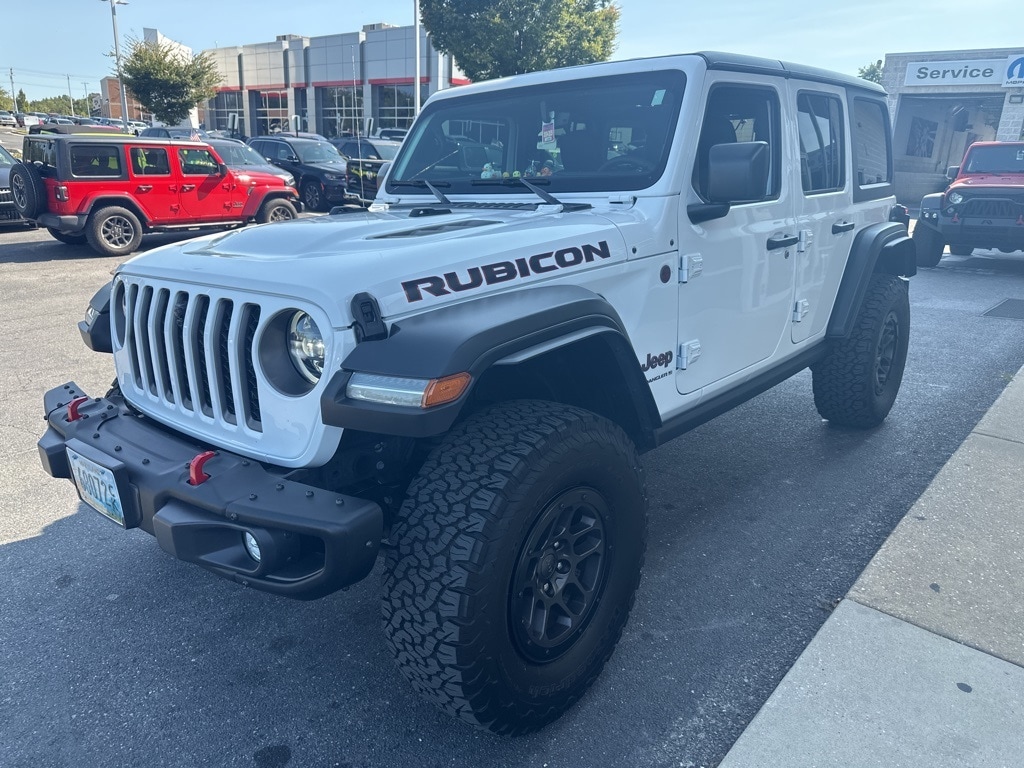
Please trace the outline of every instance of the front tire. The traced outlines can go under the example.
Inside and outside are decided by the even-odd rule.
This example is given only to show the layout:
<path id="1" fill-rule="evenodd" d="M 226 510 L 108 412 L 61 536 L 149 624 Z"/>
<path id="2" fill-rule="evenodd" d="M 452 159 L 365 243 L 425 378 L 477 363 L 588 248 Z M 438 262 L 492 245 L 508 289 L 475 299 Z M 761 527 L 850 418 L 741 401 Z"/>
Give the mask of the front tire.
<path id="1" fill-rule="evenodd" d="M 957 256 L 970 256 L 974 250 L 972 246 L 950 245 L 949 248 L 951 254 Z"/>
<path id="2" fill-rule="evenodd" d="M 302 200 L 304 205 L 311 211 L 320 211 L 324 202 L 323 186 L 317 180 L 310 180 L 303 183 L 302 188 Z"/>
<path id="3" fill-rule="evenodd" d="M 86 227 L 86 237 L 90 246 L 99 253 L 108 256 L 121 256 L 129 254 L 136 250 L 141 242 L 142 228 L 140 221 L 130 210 L 116 206 L 109 206 L 94 212 L 90 217 Z"/>
<path id="4" fill-rule="evenodd" d="M 279 199 L 272 199 L 266 201 L 262 204 L 256 217 L 256 221 L 261 224 L 295 219 L 298 216 L 296 210 L 289 200 Z"/>
<path id="5" fill-rule="evenodd" d="M 919 222 L 915 227 L 912 238 L 916 248 L 916 260 L 917 266 L 929 268 L 937 266 L 942 257 L 945 245 L 940 235 L 934 230 Z"/>
<path id="6" fill-rule="evenodd" d="M 878 425 L 885 419 L 894 403 L 902 380 L 909 342 L 910 311 L 907 282 L 893 275 L 873 274 L 853 330 L 848 338 L 834 340 L 826 358 L 812 367 L 812 381 L 815 404 L 820 415 L 835 425 L 859 428 L 870 428 Z"/>
<path id="7" fill-rule="evenodd" d="M 577 701 L 597 677 L 621 635 L 638 586 L 646 539 L 646 491 L 636 449 L 620 427 L 588 411 L 549 402 L 518 401 L 500 404 L 466 419 L 432 452 L 411 485 L 390 539 L 382 604 L 385 633 L 402 672 L 420 693 L 451 715 L 499 734 L 531 733 L 556 719 Z"/>

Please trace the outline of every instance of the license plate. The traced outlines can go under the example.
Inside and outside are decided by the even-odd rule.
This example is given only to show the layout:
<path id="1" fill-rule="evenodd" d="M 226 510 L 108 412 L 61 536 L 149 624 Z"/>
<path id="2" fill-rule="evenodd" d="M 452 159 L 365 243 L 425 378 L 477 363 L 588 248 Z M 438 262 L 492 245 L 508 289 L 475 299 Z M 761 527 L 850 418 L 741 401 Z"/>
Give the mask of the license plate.
<path id="1" fill-rule="evenodd" d="M 67 453 L 73 477 L 79 493 L 81 500 L 106 517 L 124 527 L 125 519 L 123 508 L 114 473 L 109 469 L 100 465 L 67 447 Z"/>

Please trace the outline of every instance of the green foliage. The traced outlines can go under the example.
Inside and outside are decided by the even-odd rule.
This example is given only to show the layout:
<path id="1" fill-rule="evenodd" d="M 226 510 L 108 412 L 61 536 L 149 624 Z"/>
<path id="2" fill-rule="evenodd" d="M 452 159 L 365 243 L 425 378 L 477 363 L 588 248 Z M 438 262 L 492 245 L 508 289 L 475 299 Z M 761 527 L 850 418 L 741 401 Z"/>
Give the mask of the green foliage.
<path id="1" fill-rule="evenodd" d="M 11 111 L 14 111 L 13 101 L 9 93 L 4 89 L 0 87 L 0 109 Z"/>
<path id="2" fill-rule="evenodd" d="M 458 65 L 471 80 L 478 81 L 516 74 L 607 60 L 614 49 L 620 12 L 619 7 L 608 0 L 419 0 L 421 18 L 435 48 L 453 56 Z"/>
<path id="3" fill-rule="evenodd" d="M 857 75 L 861 78 L 877 84 L 881 84 L 883 71 L 882 60 L 878 60 L 874 63 L 859 68 Z"/>
<path id="4" fill-rule="evenodd" d="M 221 79 L 211 57 L 204 53 L 188 57 L 171 44 L 140 41 L 136 39 L 129 39 L 129 52 L 122 65 L 124 84 L 148 113 L 152 112 L 158 120 L 173 125 L 180 123 L 197 104 L 212 98 Z"/>
<path id="5" fill-rule="evenodd" d="M 17 107 L 16 111 L 25 112 L 29 110 L 28 105 L 29 103 L 26 95 L 23 90 L 19 88 L 16 100 Z"/>
<path id="6" fill-rule="evenodd" d="M 51 97 L 29 101 L 25 99 L 27 108 L 20 111 L 35 111 L 47 113 L 55 113 L 63 115 L 71 115 L 71 100 L 66 94 L 61 96 Z M 74 99 L 74 115 L 79 116 L 89 116 L 89 104 L 87 99 Z M 19 101 L 24 97 L 24 93 L 19 93 Z"/>

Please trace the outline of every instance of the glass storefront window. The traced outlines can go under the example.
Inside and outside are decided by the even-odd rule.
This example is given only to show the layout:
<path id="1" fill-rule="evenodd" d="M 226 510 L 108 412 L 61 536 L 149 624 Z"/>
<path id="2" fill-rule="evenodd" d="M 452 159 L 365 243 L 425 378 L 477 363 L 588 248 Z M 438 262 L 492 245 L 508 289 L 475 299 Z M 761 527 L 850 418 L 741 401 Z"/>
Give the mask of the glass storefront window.
<path id="1" fill-rule="evenodd" d="M 322 111 L 321 118 L 318 122 L 319 132 L 329 138 L 333 138 L 348 134 L 356 134 L 362 132 L 363 102 L 361 86 L 342 86 L 340 87 L 327 87 L 320 89 L 322 94 Z"/>
<path id="2" fill-rule="evenodd" d="M 266 91 L 257 94 L 256 109 L 256 121 L 257 135 L 267 135 L 290 130 L 288 98 L 287 92 Z"/>
<path id="3" fill-rule="evenodd" d="M 213 129 L 226 131 L 230 130 L 230 114 L 238 114 L 239 130 L 242 131 L 244 114 L 244 94 L 240 91 L 226 91 L 218 93 L 209 103 L 210 107 L 206 112 L 205 122 L 207 130 Z"/>
<path id="4" fill-rule="evenodd" d="M 407 85 L 384 85 L 374 86 L 374 101 L 378 128 L 392 128 L 407 129 L 412 123 L 415 116 L 414 93 L 414 87 L 411 83 Z M 429 94 L 429 87 L 422 83 L 420 95 L 421 105 L 425 102 Z"/>

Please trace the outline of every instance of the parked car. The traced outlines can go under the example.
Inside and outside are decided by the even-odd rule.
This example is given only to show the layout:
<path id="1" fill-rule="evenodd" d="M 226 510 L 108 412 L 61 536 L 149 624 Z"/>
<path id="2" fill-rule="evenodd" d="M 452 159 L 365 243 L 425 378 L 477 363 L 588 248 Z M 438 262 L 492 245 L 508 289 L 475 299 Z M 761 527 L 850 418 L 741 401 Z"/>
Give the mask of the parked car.
<path id="1" fill-rule="evenodd" d="M 392 161 L 401 147 L 401 142 L 377 138 L 363 138 L 338 139 L 335 144 L 342 155 L 346 157 L 346 187 L 349 197 L 362 205 L 368 205 L 376 196 L 378 189 L 378 183 L 384 163 Z"/>
<path id="2" fill-rule="evenodd" d="M 16 128 L 18 124 L 14 114 L 6 110 L 0 110 L 0 127 L 7 127 Z"/>
<path id="3" fill-rule="evenodd" d="M 138 248 L 144 233 L 187 229 L 233 229 L 251 222 L 263 223 L 296 218 L 297 192 L 276 175 L 253 172 L 241 174 L 228 167 L 212 147 L 203 143 L 164 139 L 145 139 L 122 134 L 78 134 L 34 134 L 24 138 L 23 159 L 11 169 L 11 191 L 15 207 L 22 216 L 46 227 L 54 238 L 68 244 L 89 244 L 95 251 L 108 256 L 125 256 Z"/>
<path id="4" fill-rule="evenodd" d="M 244 173 L 264 173 L 273 175 L 282 179 L 285 184 L 294 188 L 296 184 L 294 176 L 290 172 L 269 163 L 257 152 L 251 147 L 234 139 L 212 138 L 205 142 L 213 147 L 226 165 L 234 170 Z"/>
<path id="5" fill-rule="evenodd" d="M 948 167 L 946 176 L 950 183 L 945 192 L 925 195 L 922 200 L 919 219 L 913 234 L 919 267 L 935 267 L 939 262 L 947 245 L 952 256 L 969 256 L 975 248 L 995 248 L 1007 253 L 1024 248 L 1024 229 L 1021 225 L 1024 210 L 1024 141 L 1012 142 L 975 142 L 968 148 L 961 165 Z"/>
<path id="6" fill-rule="evenodd" d="M 21 222 L 25 221 L 15 208 L 10 187 L 10 171 L 17 162 L 16 158 L 0 144 L 0 225 Z"/>
<path id="7" fill-rule="evenodd" d="M 404 140 L 408 133 L 408 129 L 390 128 L 384 128 L 379 131 L 379 137 L 382 139 L 400 141 Z"/>
<path id="8" fill-rule="evenodd" d="M 205 130 L 187 127 L 146 127 L 137 134 L 144 138 L 157 138 L 170 139 L 174 138 L 190 140 L 207 140 L 209 137 Z"/>
<path id="9" fill-rule="evenodd" d="M 263 136 L 250 139 L 249 145 L 270 163 L 289 172 L 294 176 L 303 203 L 309 210 L 316 211 L 326 210 L 333 204 L 345 203 L 347 197 L 345 181 L 346 170 L 345 159 L 330 142 L 298 137 L 287 134 L 276 134 L 271 136 Z"/>
<path id="10" fill-rule="evenodd" d="M 247 588 L 308 600 L 382 574 L 382 629 L 402 673 L 425 698 L 462 721 L 508 736 L 542 729 L 579 701 L 601 672 L 623 632 L 640 581 L 649 524 L 658 550 L 683 524 L 694 537 L 713 510 L 649 510 L 641 456 L 810 367 L 797 389 L 810 390 L 819 415 L 838 428 L 874 429 L 884 422 L 899 393 L 910 337 L 909 278 L 916 273 L 914 245 L 902 223 L 891 222 L 895 200 L 889 110 L 884 89 L 861 78 L 773 60 L 711 52 L 594 64 L 478 82 L 431 95 L 385 179 L 387 210 L 323 217 L 157 249 L 119 265 L 78 326 L 91 349 L 108 354 L 117 380 L 106 396 L 92 397 L 72 381 L 56 382 L 42 399 L 48 427 L 37 445 L 45 472 L 75 484 L 83 502 L 119 528 L 144 530 L 168 553 Z M 109 579 L 124 583 L 147 562 L 131 542 L 98 533 L 60 567 L 91 572 L 99 540 L 134 560 Z M 689 586 L 665 582 L 643 595 L 674 618 Z M 786 408 L 749 430 L 814 427 L 814 420 Z M 142 584 L 126 584 L 156 606 L 174 604 L 159 572 Z M 592 708 L 614 707 L 613 685 L 589 693 Z M 813 472 L 819 460 L 783 457 L 786 472 Z M 872 481 L 900 484 L 900 466 L 884 466 Z M 313 646 L 296 668 L 331 663 Z M 290 611 L 268 599 L 258 607 L 285 622 Z M 654 657 L 643 676 L 673 674 Z M 823 446 L 856 440 L 841 432 L 820 438 Z M 145 659 L 125 653 L 123 663 L 143 667 Z M 840 450 L 819 461 L 843 463 Z"/>

